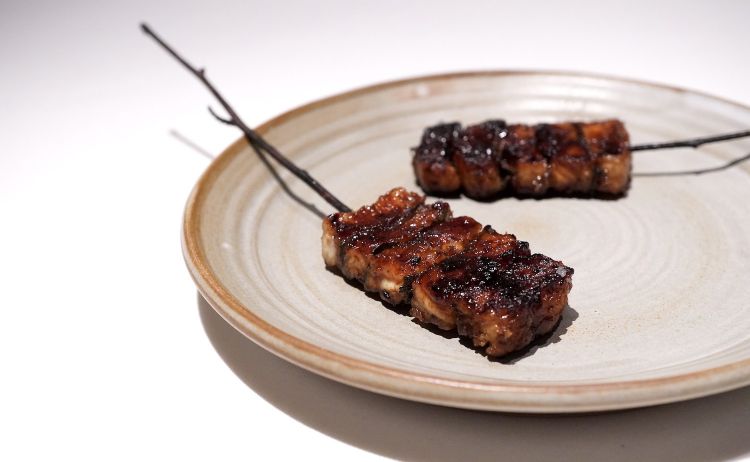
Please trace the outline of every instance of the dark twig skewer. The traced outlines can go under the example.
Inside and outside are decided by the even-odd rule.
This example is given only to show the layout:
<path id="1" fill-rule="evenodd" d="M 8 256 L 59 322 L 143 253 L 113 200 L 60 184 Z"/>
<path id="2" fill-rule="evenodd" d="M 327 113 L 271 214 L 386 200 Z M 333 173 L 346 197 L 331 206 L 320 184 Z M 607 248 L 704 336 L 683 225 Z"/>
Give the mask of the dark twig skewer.
<path id="1" fill-rule="evenodd" d="M 244 123 L 233 108 L 210 82 L 205 75 L 205 68 L 196 68 L 189 63 L 164 41 L 143 22 L 141 29 L 177 60 L 207 87 L 228 114 L 230 118 L 222 118 L 209 108 L 210 112 L 218 119 L 223 122 L 236 127 L 241 130 L 250 144 L 262 158 L 264 152 L 272 157 L 309 186 L 325 200 L 340 212 L 348 212 L 352 210 L 338 199 L 306 171 L 298 167 L 252 129 Z"/>
<path id="2" fill-rule="evenodd" d="M 750 137 L 750 130 L 743 131 L 713 136 L 683 140 L 658 143 L 634 145 L 630 147 L 631 152 L 640 151 L 677 148 L 684 147 L 697 148 L 705 144 L 731 140 L 746 137 Z M 633 173 L 633 177 L 658 177 L 671 176 L 698 175 L 723 171 L 743 162 L 750 160 L 750 154 L 738 158 L 727 162 L 727 163 L 714 167 L 690 170 L 659 172 L 653 172 Z"/>
<path id="3" fill-rule="evenodd" d="M 644 144 L 630 146 L 630 150 L 634 152 L 639 151 L 687 147 L 696 148 L 704 144 L 730 140 L 746 137 L 750 137 L 750 130 L 747 130 L 738 132 L 714 136 L 690 139 L 686 140 L 665 142 L 660 143 Z"/>
<path id="4" fill-rule="evenodd" d="M 743 156 L 725 163 L 719 166 L 699 169 L 689 170 L 658 172 L 651 172 L 633 173 L 633 177 L 656 177 L 673 176 L 694 175 L 698 175 L 716 172 L 726 170 L 740 163 L 750 160 L 750 153 Z"/>

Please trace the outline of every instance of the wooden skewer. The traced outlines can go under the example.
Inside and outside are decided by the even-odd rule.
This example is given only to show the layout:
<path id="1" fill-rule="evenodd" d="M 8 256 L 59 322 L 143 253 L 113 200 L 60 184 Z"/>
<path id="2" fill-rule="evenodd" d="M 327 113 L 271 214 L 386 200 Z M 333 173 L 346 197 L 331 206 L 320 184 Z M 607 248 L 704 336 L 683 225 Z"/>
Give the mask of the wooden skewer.
<path id="1" fill-rule="evenodd" d="M 272 157 L 305 183 L 337 210 L 341 212 L 348 212 L 352 210 L 338 199 L 316 180 L 305 170 L 301 169 L 253 130 L 245 124 L 236 112 L 206 77 L 205 69 L 194 67 L 165 42 L 144 22 L 141 26 L 142 31 L 152 38 L 164 49 L 178 61 L 206 86 L 228 114 L 230 118 L 223 118 L 219 116 L 209 107 L 211 114 L 224 123 L 235 126 L 241 130 L 250 144 L 262 158 L 264 152 Z"/>
<path id="2" fill-rule="evenodd" d="M 705 144 L 730 140 L 746 137 L 750 137 L 750 130 L 737 132 L 714 136 L 704 137 L 684 140 L 664 142 L 660 143 L 644 144 L 629 146 L 632 152 L 649 150 L 666 149 L 685 147 L 689 147 L 696 148 Z"/>

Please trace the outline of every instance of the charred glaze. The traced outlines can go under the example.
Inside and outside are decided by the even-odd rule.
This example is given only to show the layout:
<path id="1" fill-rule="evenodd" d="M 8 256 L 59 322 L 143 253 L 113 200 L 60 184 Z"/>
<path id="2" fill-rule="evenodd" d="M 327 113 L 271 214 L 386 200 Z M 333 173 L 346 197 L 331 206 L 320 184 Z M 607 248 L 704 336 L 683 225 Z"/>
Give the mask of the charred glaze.
<path id="1" fill-rule="evenodd" d="M 482 198 L 490 197 L 498 193 L 504 188 L 506 179 L 500 169 L 500 162 L 504 139 L 507 133 L 505 121 L 499 120 L 491 120 L 483 123 L 466 128 L 456 141 L 453 156 L 453 160 L 463 187 L 467 194 L 473 197 Z"/>
<path id="2" fill-rule="evenodd" d="M 414 282 L 415 293 L 419 293 L 420 306 L 428 306 L 432 315 L 439 312 L 445 325 L 455 325 L 460 335 L 471 337 L 475 346 L 482 348 L 490 355 L 499 356 L 524 347 L 537 336 L 548 332 L 557 322 L 567 301 L 567 295 L 571 287 L 573 270 L 559 262 L 540 254 L 530 254 L 528 243 L 516 240 L 513 235 L 497 233 L 490 229 L 485 229 L 463 252 L 434 266 L 425 272 Z"/>
<path id="3" fill-rule="evenodd" d="M 459 123 L 449 123 L 428 127 L 424 132 L 420 144 L 414 151 L 413 166 L 419 183 L 424 190 L 431 193 L 446 194 L 457 192 L 461 187 L 461 180 L 452 159 L 456 141 L 460 137 L 461 127 Z"/>

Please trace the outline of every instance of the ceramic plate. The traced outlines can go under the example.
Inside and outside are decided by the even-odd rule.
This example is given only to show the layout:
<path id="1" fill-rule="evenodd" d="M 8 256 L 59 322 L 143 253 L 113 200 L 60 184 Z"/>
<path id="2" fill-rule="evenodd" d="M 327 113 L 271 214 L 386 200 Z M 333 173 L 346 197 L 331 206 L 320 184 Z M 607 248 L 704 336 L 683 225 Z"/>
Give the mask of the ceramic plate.
<path id="1" fill-rule="evenodd" d="M 560 325 L 552 335 L 518 355 L 494 362 L 463 345 L 455 336 L 437 334 L 369 296 L 325 268 L 321 255 L 321 218 L 285 192 L 242 139 L 220 154 L 196 185 L 186 208 L 183 243 L 186 261 L 201 293 L 224 318 L 249 338 L 283 358 L 324 376 L 372 391 L 413 400 L 474 409 L 532 412 L 577 412 L 636 407 L 694 398 L 750 384 L 750 166 L 744 165 L 706 176 L 635 177 L 628 197 L 614 201 L 561 198 L 538 200 L 504 199 L 486 204 L 463 198 L 449 200 L 456 215 L 468 215 L 529 242 L 533 251 L 553 256 L 575 269 L 574 286 Z M 616 117 L 625 121 L 634 144 L 722 133 L 750 127 L 750 108 L 703 94 L 664 86 L 581 74 L 514 72 L 489 72 L 432 76 L 383 84 L 324 99 L 276 117 L 257 130 L 353 208 L 373 202 L 379 195 L 398 185 L 417 190 L 410 162 L 410 147 L 416 145 L 424 127 L 440 121 L 478 122 L 490 118 L 529 123 Z M 670 171 L 713 166 L 750 152 L 749 140 L 737 140 L 700 148 L 634 153 L 634 172 Z M 333 209 L 287 172 L 278 172 L 293 193 L 328 214 Z"/>

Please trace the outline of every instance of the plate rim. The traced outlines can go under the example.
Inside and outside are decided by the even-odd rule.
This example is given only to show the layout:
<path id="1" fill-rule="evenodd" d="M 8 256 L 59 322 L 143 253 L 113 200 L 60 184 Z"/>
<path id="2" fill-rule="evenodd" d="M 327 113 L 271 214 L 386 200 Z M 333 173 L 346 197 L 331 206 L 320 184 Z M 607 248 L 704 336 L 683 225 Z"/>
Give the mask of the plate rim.
<path id="1" fill-rule="evenodd" d="M 418 401 L 464 408 L 501 411 L 541 413 L 564 413 L 597 411 L 632 408 L 686 400 L 731 390 L 750 384 L 750 358 L 714 367 L 665 377 L 582 384 L 552 384 L 492 383 L 479 380 L 448 379 L 369 362 L 331 351 L 292 335 L 270 324 L 234 297 L 211 270 L 201 244 L 201 207 L 223 167 L 249 145 L 241 136 L 217 156 L 200 177 L 187 200 L 183 217 L 182 247 L 184 260 L 200 293 L 217 312 L 238 331 L 273 354 L 313 372 L 344 383 L 387 395 Z M 256 132 L 263 134 L 290 119 L 343 100 L 399 86 L 422 82 L 478 77 L 531 76 L 580 77 L 638 85 L 681 93 L 688 93 L 720 101 L 750 112 L 750 106 L 722 97 L 673 85 L 587 72 L 528 70 L 483 70 L 430 74 L 393 80 L 357 88 L 312 101 L 279 114 L 258 126 Z"/>

